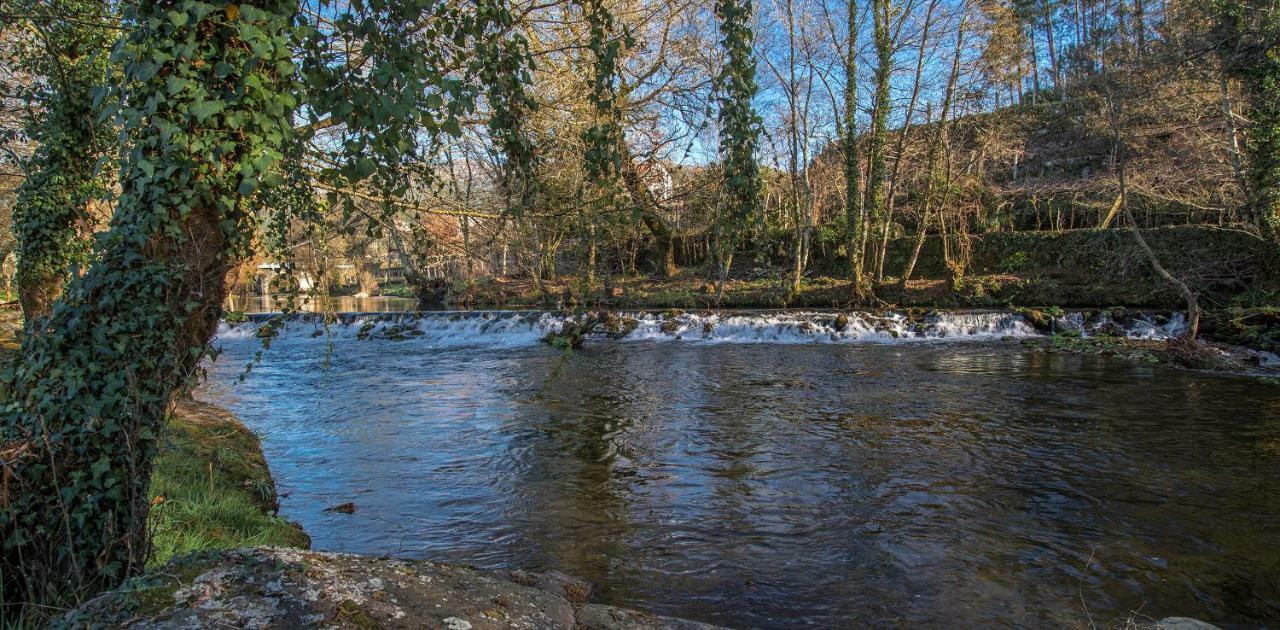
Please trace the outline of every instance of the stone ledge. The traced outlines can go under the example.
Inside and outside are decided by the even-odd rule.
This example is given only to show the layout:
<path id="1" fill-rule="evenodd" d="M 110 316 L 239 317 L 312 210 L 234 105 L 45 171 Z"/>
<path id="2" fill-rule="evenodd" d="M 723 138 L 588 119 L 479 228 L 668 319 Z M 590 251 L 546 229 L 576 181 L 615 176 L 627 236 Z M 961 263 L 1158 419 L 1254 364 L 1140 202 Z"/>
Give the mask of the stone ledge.
<path id="1" fill-rule="evenodd" d="M 199 553 L 177 559 L 92 600 L 65 615 L 56 626 L 74 628 L 198 628 L 215 627 L 260 628 L 428 628 L 449 630 L 546 629 L 634 630 L 715 630 L 715 626 L 589 603 L 590 585 L 557 572 L 487 571 L 426 561 L 405 560 L 284 548 L 255 548 L 229 551 Z"/>

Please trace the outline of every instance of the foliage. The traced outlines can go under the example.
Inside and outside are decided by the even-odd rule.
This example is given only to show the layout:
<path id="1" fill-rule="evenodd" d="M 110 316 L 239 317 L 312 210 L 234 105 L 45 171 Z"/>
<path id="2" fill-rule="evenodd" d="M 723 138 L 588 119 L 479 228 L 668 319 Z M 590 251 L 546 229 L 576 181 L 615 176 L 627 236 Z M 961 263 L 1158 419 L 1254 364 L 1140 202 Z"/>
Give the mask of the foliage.
<path id="1" fill-rule="evenodd" d="M 19 67 L 34 79 L 25 97 L 30 103 L 25 127 L 27 135 L 40 144 L 22 166 L 26 176 L 18 191 L 13 220 L 19 251 L 16 280 L 29 324 L 44 315 L 74 267 L 83 267 L 88 261 L 90 244 L 86 234 L 91 231 L 90 202 L 106 195 L 108 180 L 99 162 L 111 145 L 112 130 L 103 117 L 107 101 L 101 93 L 111 72 L 107 56 L 115 37 L 108 25 L 99 22 L 110 18 L 109 5 L 91 0 L 53 0 L 49 2 L 18 1 L 14 9 L 25 14 L 34 39 L 20 50 Z M 68 14 L 77 16 L 76 20 L 65 19 Z"/>
<path id="2" fill-rule="evenodd" d="M 482 0 L 476 4 L 480 25 L 487 25 L 498 35 L 480 40 L 478 58 L 484 61 L 477 76 L 484 86 L 491 111 L 488 126 L 491 137 L 505 158 L 503 177 L 509 199 L 518 213 L 530 211 L 537 188 L 537 181 L 534 175 L 537 167 L 537 157 L 527 122 L 528 113 L 536 107 L 536 103 L 524 88 L 531 82 L 531 73 L 534 67 L 527 39 L 515 26 L 515 18 L 506 2 L 499 0 Z"/>
<path id="3" fill-rule="evenodd" d="M 1029 260 L 1026 252 L 1020 251 L 1015 251 L 1004 257 L 1000 262 L 1000 269 L 1007 273 L 1012 273 L 1017 271 L 1026 266 Z"/>
<path id="4" fill-rule="evenodd" d="M 868 150 L 866 205 L 870 225 L 879 225 L 885 218 L 886 207 L 885 180 L 887 171 L 885 151 L 889 109 L 891 105 L 889 92 L 893 61 L 893 43 L 890 36 L 891 0 L 874 0 L 871 8 L 874 18 L 874 42 L 877 60 L 875 75 L 875 91 Z"/>
<path id="5" fill-rule="evenodd" d="M 720 203 L 721 217 L 717 225 L 717 248 L 721 266 L 726 267 L 735 247 L 749 234 L 761 217 L 759 210 L 761 182 L 756 156 L 762 120 L 755 110 L 752 102 L 758 91 L 756 80 L 756 64 L 752 48 L 753 38 L 751 27 L 752 0 L 715 0 L 715 13 L 720 22 L 721 44 L 725 54 L 724 65 L 716 79 L 716 99 L 719 106 L 720 145 L 719 149 L 724 177 Z"/>
<path id="6" fill-rule="evenodd" d="M 124 69 L 126 86 L 117 118 L 127 140 L 119 203 L 99 261 L 71 283 L 42 326 L 43 333 L 23 340 L 23 361 L 9 377 L 12 398 L 5 407 L 2 444 L 10 455 L 0 528 L 4 540 L 3 587 L 5 601 L 71 602 L 140 570 L 148 552 L 146 541 L 147 487 L 158 430 L 174 392 L 190 380 L 217 321 L 229 266 L 250 252 L 252 229 L 247 200 L 268 177 L 292 131 L 292 114 L 298 103 L 292 85 L 293 7 L 280 0 L 219 7 L 192 0 L 173 2 L 145 1 L 127 8 L 123 17 L 131 33 L 113 59 Z"/>

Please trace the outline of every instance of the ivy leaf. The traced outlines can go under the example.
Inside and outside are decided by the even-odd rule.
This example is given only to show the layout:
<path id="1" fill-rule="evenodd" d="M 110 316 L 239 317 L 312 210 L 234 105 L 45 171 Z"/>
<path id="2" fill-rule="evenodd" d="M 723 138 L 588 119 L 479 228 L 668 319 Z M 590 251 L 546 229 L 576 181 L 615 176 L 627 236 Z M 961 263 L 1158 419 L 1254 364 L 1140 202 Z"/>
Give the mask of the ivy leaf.
<path id="1" fill-rule="evenodd" d="M 171 24 L 179 28 L 183 26 L 187 23 L 189 17 L 185 12 L 174 11 L 170 10 L 166 14 Z"/>
<path id="2" fill-rule="evenodd" d="M 196 117 L 197 121 L 202 123 L 210 117 L 219 113 L 226 107 L 224 101 L 199 101 L 189 106 L 189 112 Z"/>

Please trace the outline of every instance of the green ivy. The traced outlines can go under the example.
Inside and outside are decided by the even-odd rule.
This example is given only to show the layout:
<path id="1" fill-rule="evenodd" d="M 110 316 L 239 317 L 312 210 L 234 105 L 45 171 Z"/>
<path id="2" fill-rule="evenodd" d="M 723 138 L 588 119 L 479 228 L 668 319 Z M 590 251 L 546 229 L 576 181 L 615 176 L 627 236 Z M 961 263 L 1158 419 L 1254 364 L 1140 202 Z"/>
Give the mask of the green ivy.
<path id="1" fill-rule="evenodd" d="M 317 178 L 331 189 L 370 184 L 388 200 L 431 180 L 432 160 L 445 138 L 460 136 L 462 120 L 485 94 L 492 114 L 490 131 L 507 155 L 509 169 L 521 178 L 531 172 L 535 156 L 522 122 L 533 101 L 525 92 L 533 64 L 513 13 L 499 0 L 481 0 L 480 4 L 356 2 L 320 7 L 329 21 L 321 28 L 299 16 L 293 0 L 256 0 L 239 4 L 214 4 L 192 0 L 142 0 L 126 9 L 121 22 L 127 37 L 111 59 L 125 75 L 109 101 L 118 103 L 113 122 L 121 128 L 120 192 L 112 222 L 87 273 L 72 281 L 41 327 L 44 333 L 23 339 L 23 361 L 5 376 L 9 391 L 0 431 L 0 533 L 5 552 L 0 568 L 0 595 L 5 602 L 29 602 L 39 609 L 73 603 L 142 569 L 147 556 L 147 486 L 159 428 L 173 397 L 195 383 L 226 297 L 226 273 L 251 253 L 255 236 L 265 231 L 267 251 L 283 255 L 296 237 L 315 227 L 319 202 L 311 187 Z M 331 193 L 327 202 L 353 206 L 349 194 Z M 320 140 L 313 133 L 322 127 L 335 132 Z"/>
<path id="2" fill-rule="evenodd" d="M 14 209 L 13 226 L 18 245 L 17 284 L 29 330 L 38 331 L 37 323 L 47 312 L 74 267 L 85 265 L 89 259 L 91 223 L 90 202 L 107 195 L 108 179 L 99 162 L 113 145 L 113 131 L 104 119 L 105 102 L 100 93 L 110 75 L 109 50 L 116 37 L 104 14 L 105 3 L 81 0 L 57 0 L 34 2 L 23 0 L 12 8 L 25 16 L 32 38 L 19 48 L 18 68 L 32 79 L 26 97 L 30 114 L 24 124 L 27 136 L 39 144 L 22 166 L 26 177 L 19 188 Z"/>
<path id="3" fill-rule="evenodd" d="M 715 81 L 720 137 L 719 153 L 723 168 L 723 188 L 721 192 L 721 216 L 716 227 L 717 255 L 719 259 L 722 277 L 726 273 L 735 248 L 749 237 L 760 221 L 761 180 L 755 156 L 763 120 L 755 111 L 753 101 L 758 91 L 751 22 L 752 0 L 715 0 L 715 13 L 720 22 L 721 44 L 725 54 L 725 62 Z"/>
<path id="4" fill-rule="evenodd" d="M 866 228 L 861 192 L 862 177 L 858 149 L 857 116 L 857 49 L 858 32 L 857 19 L 858 4 L 857 0 L 849 0 L 847 10 L 847 40 L 844 63 L 845 76 L 844 97 L 845 118 L 841 136 L 844 161 L 844 167 L 847 238 L 847 251 L 850 263 L 851 283 L 856 297 L 860 296 L 864 287 L 862 250 L 863 232 Z"/>
<path id="5" fill-rule="evenodd" d="M 623 140 L 617 85 L 620 58 L 624 45 L 633 45 L 629 33 L 620 38 L 614 36 L 617 28 L 613 14 L 601 0 L 576 0 L 586 16 L 589 29 L 588 47 L 593 57 L 593 70 L 587 81 L 590 101 L 593 108 L 594 124 L 582 133 L 586 149 L 583 160 L 586 178 L 610 197 L 616 192 L 622 159 L 621 144 Z"/>
<path id="6" fill-rule="evenodd" d="M 870 225 L 877 226 L 885 219 L 887 201 L 885 188 L 886 166 L 885 150 L 890 102 L 890 84 L 892 73 L 892 43 L 889 26 L 891 6 L 889 0 L 874 0 L 871 8 L 873 15 L 873 38 L 878 60 L 875 76 L 876 83 L 868 150 L 868 163 L 866 205 Z"/>
<path id="7" fill-rule="evenodd" d="M 126 9 L 122 20 L 129 37 L 113 56 L 126 75 L 116 118 L 125 140 L 118 205 L 98 259 L 84 275 L 72 281 L 42 326 L 46 332 L 23 340 L 23 359 L 7 378 L 11 396 L 3 411 L 4 487 L 0 525 L 4 548 L 2 595 L 5 601 L 68 604 L 141 570 L 147 557 L 147 488 L 156 437 L 172 396 L 190 382 L 215 327 L 226 291 L 226 271 L 250 252 L 253 229 L 249 201 L 269 177 L 290 137 L 297 102 L 292 55 L 294 5 L 283 0 L 217 5 L 191 0 L 144 0 Z"/>
<path id="8" fill-rule="evenodd" d="M 476 6 L 479 28 L 488 35 L 477 42 L 478 78 L 485 87 L 490 113 L 488 126 L 490 137 L 504 156 L 503 179 L 508 195 L 510 209 L 517 214 L 527 213 L 536 199 L 537 187 L 535 176 L 538 160 L 528 123 L 528 115 L 538 107 L 536 102 L 524 89 L 531 83 L 535 67 L 528 43 L 505 0 L 478 0 Z"/>

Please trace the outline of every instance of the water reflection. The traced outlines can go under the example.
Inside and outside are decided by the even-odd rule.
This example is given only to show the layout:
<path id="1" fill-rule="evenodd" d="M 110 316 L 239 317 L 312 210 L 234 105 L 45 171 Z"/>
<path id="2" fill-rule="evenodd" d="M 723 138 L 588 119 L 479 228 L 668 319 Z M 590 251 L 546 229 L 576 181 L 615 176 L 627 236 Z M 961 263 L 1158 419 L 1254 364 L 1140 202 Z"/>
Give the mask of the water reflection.
<path id="1" fill-rule="evenodd" d="M 1103 358 L 1026 353 L 1008 346 L 839 346 L 592 344 L 566 362 L 551 349 L 431 351 L 408 344 L 338 340 L 327 372 L 322 346 L 278 345 L 244 385 L 230 386 L 253 342 L 229 342 L 204 395 L 228 404 L 259 432 L 282 491 L 284 515 L 302 522 L 320 549 L 409 555 L 485 565 L 557 569 L 593 580 L 610 602 L 742 627 L 885 625 L 1081 625 L 1124 617 L 1137 608 L 1150 616 L 1187 615 L 1250 626 L 1280 617 L 1280 449 L 1280 387 L 1249 380 L 1149 368 Z M 324 507 L 352 499 L 359 508 L 355 515 L 322 513 Z"/>
<path id="2" fill-rule="evenodd" d="M 307 312 L 405 312 L 419 310 L 417 299 L 385 296 L 365 297 L 339 296 L 304 296 L 295 297 L 295 309 Z M 282 296 L 228 296 L 227 310 L 249 313 L 265 313 L 278 312 L 287 306 L 288 300 Z"/>

